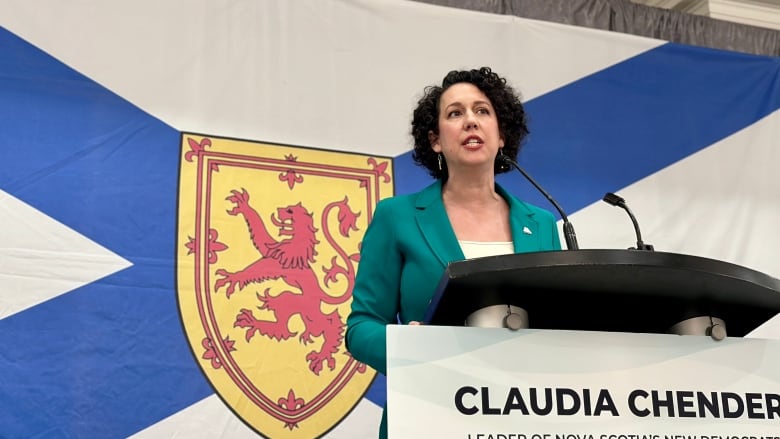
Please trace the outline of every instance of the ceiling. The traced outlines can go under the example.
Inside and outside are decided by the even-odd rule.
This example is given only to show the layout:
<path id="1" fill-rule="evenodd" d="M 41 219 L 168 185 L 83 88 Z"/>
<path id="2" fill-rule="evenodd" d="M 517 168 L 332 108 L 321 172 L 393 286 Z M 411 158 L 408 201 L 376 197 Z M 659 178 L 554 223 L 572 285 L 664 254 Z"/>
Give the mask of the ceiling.
<path id="1" fill-rule="evenodd" d="M 635 3 L 658 8 L 674 10 L 680 12 L 701 15 L 715 19 L 780 30 L 780 0 L 629 0 Z"/>

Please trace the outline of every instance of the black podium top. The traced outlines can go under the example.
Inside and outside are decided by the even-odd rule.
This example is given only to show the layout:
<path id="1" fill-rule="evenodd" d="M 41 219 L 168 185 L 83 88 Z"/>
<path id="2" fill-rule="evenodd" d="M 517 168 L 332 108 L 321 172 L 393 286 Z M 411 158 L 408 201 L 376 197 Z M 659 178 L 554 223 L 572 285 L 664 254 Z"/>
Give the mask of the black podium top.
<path id="1" fill-rule="evenodd" d="M 681 254 L 631 250 L 576 250 L 525 253 L 478 258 L 451 263 L 446 270 L 426 312 L 425 322 L 434 325 L 462 326 L 470 313 L 483 307 L 498 304 L 513 304 L 528 311 L 530 328 L 611 331 L 649 333 L 667 333 L 672 326 L 685 319 L 705 315 L 721 318 L 725 321 L 729 336 L 743 336 L 780 312 L 780 280 L 749 268 L 717 260 Z"/>

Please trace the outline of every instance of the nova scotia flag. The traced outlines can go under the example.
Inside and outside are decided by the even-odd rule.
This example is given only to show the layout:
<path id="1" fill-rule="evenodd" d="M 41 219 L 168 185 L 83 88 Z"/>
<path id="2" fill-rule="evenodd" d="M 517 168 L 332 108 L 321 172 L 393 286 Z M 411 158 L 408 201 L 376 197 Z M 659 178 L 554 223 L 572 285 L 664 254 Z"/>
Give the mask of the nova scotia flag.
<path id="1" fill-rule="evenodd" d="M 417 191 L 431 181 L 410 159 L 409 114 L 426 85 L 438 83 L 448 70 L 490 66 L 523 93 L 532 130 L 518 162 L 559 201 L 576 227 L 581 248 L 629 248 L 637 242 L 626 214 L 599 201 L 606 191 L 624 196 L 641 223 L 643 237 L 658 250 L 719 259 L 780 278 L 780 194 L 777 172 L 780 156 L 780 59 L 672 44 L 664 41 L 505 16 L 392 0 L 220 0 L 196 4 L 188 1 L 79 2 L 0 0 L 0 375 L 0 438 L 251 438 L 259 436 L 224 405 L 201 372 L 184 334 L 176 297 L 176 238 L 181 132 L 393 157 L 396 195 Z M 378 376 L 360 404 L 326 438 L 374 437 L 385 400 L 384 377 Z M 520 175 L 501 175 L 498 180 L 517 196 L 539 206 L 550 206 Z M 750 336 L 779 338 L 780 322 L 771 320 Z"/>

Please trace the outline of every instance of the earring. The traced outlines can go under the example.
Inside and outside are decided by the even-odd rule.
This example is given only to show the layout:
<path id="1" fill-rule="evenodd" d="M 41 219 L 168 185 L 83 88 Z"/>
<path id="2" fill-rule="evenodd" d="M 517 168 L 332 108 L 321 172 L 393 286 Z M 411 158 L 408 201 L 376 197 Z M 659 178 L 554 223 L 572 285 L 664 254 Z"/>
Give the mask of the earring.
<path id="1" fill-rule="evenodd" d="M 438 160 L 438 168 L 440 172 L 442 169 L 442 157 L 441 153 L 439 153 L 437 158 Z"/>
<path id="2" fill-rule="evenodd" d="M 505 156 L 503 153 L 503 148 L 499 148 L 499 152 L 496 158 L 497 165 L 497 169 L 503 172 L 508 170 L 510 169 L 508 163 L 504 160 Z"/>

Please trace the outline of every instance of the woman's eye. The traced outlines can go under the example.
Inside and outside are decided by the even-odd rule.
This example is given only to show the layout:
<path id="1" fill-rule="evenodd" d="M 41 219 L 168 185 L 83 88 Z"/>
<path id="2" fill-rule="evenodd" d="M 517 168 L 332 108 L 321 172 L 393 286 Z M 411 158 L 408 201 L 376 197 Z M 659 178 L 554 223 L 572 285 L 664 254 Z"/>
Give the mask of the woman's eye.
<path id="1" fill-rule="evenodd" d="M 462 113 L 458 110 L 454 110 L 450 112 L 449 111 L 448 117 L 456 117 L 460 115 Z"/>
<path id="2" fill-rule="evenodd" d="M 479 108 L 478 110 L 477 108 L 477 113 L 482 114 L 490 114 L 489 110 L 486 108 Z"/>

